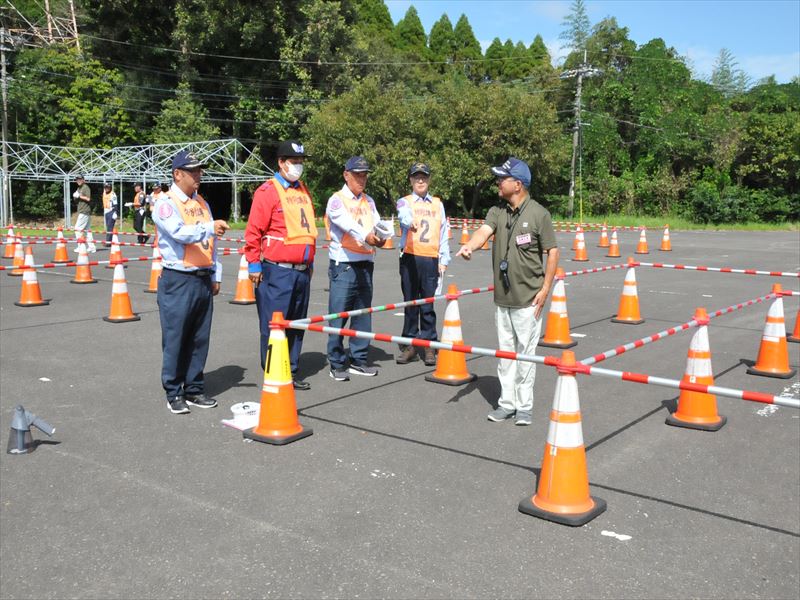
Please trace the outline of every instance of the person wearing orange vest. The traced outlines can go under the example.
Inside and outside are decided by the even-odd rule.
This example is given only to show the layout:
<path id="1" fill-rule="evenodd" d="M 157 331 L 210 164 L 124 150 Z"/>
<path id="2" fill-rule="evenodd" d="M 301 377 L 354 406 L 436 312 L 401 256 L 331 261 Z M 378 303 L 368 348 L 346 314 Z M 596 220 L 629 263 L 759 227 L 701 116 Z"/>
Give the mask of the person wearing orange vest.
<path id="1" fill-rule="evenodd" d="M 400 266 L 401 286 L 404 302 L 434 296 L 440 281 L 450 261 L 450 254 L 447 236 L 447 222 L 443 203 L 438 197 L 429 195 L 430 169 L 428 165 L 418 162 L 411 166 L 408 172 L 412 193 L 398 200 L 396 205 L 401 229 L 400 256 Z M 409 306 L 404 309 L 403 337 L 437 341 L 436 316 L 432 303 L 419 306 Z M 418 359 L 417 348 L 410 346 L 400 346 L 400 354 L 395 361 L 399 364 L 406 364 Z M 429 366 L 436 365 L 436 354 L 433 348 L 424 348 L 424 363 Z"/>
<path id="2" fill-rule="evenodd" d="M 118 215 L 119 202 L 116 193 L 113 191 L 111 182 L 104 184 L 104 191 L 102 196 L 104 220 L 106 229 L 106 246 L 108 246 L 112 240 L 113 232 Z"/>
<path id="3" fill-rule="evenodd" d="M 256 287 L 255 293 L 260 329 L 260 346 L 261 368 L 265 367 L 270 331 L 269 325 L 273 312 L 280 311 L 288 321 L 307 317 L 317 233 L 314 210 L 311 194 L 300 178 L 303 172 L 305 155 L 303 145 L 296 141 L 283 141 L 278 148 L 278 172 L 255 191 L 245 231 L 245 257 L 248 263 L 249 278 Z M 297 374 L 303 339 L 304 330 L 286 328 L 285 332 L 288 343 L 293 384 L 295 390 L 309 390 L 311 384 L 298 378 Z"/>
<path id="4" fill-rule="evenodd" d="M 146 233 L 147 200 L 140 184 L 134 185 L 134 198 L 132 203 L 134 214 L 134 228 L 139 234 L 137 238 L 138 243 L 146 244 L 150 237 Z"/>
<path id="5" fill-rule="evenodd" d="M 386 241 L 375 233 L 380 218 L 373 199 L 364 192 L 371 169 L 366 159 L 360 156 L 353 156 L 346 162 L 343 173 L 345 185 L 328 199 L 326 211 L 330 224 L 331 240 L 329 244 L 329 294 L 328 313 L 337 313 L 371 307 L 373 291 L 374 248 L 383 246 Z M 326 352 L 330 365 L 330 377 L 337 381 L 348 381 L 350 375 L 377 376 L 377 369 L 367 363 L 369 340 L 354 337 L 350 338 L 348 353 L 344 348 L 342 335 L 330 334 Z M 350 317 L 350 327 L 355 330 L 371 332 L 371 313 Z M 330 327 L 344 328 L 347 321 L 345 317 L 330 320 Z"/>
<path id="6" fill-rule="evenodd" d="M 169 410 L 174 414 L 184 414 L 190 412 L 187 404 L 201 408 L 212 408 L 218 404 L 205 394 L 203 372 L 208 352 L 213 311 L 213 299 L 219 292 L 223 266 L 217 258 L 216 237 L 222 235 L 229 227 L 225 220 L 213 220 L 209 205 L 198 192 L 204 166 L 193 154 L 182 150 L 172 160 L 173 183 L 169 191 L 156 202 L 153 213 L 153 219 L 157 229 L 158 246 L 162 260 L 162 273 L 159 280 L 157 296 L 162 334 L 162 367 L 161 378 Z"/>

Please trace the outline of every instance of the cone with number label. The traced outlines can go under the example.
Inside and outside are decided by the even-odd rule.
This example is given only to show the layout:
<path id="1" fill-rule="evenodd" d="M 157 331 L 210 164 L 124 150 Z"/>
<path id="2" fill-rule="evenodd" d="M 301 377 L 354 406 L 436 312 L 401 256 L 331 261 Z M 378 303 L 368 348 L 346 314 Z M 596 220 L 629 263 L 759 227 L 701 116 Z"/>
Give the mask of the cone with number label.
<path id="1" fill-rule="evenodd" d="M 634 254 L 649 254 L 648 244 L 646 238 L 646 230 L 644 226 L 640 230 L 640 235 L 638 243 Z"/>
<path id="2" fill-rule="evenodd" d="M 78 259 L 76 265 L 75 279 L 70 280 L 71 283 L 78 284 L 90 284 L 97 283 L 97 280 L 92 277 L 91 269 L 89 263 L 86 247 L 85 240 L 81 237 L 78 241 Z"/>
<path id="3" fill-rule="evenodd" d="M 610 243 L 609 250 L 606 256 L 609 257 L 615 257 L 613 258 L 621 257 L 618 241 L 617 232 L 616 228 L 613 228 Z"/>
<path id="4" fill-rule="evenodd" d="M 795 325 L 792 334 L 787 336 L 787 342 L 800 343 L 800 309 L 799 309 L 796 316 Z"/>
<path id="5" fill-rule="evenodd" d="M 23 277 L 19 301 L 14 304 L 21 307 L 30 307 L 48 305 L 49 301 L 42 298 L 41 290 L 37 278 L 36 270 L 32 268 L 34 264 L 32 249 L 27 246 L 24 265 L 29 268 L 23 270 Z"/>
<path id="6" fill-rule="evenodd" d="M 665 226 L 662 238 L 661 245 L 659 249 L 661 251 L 672 251 L 671 244 L 669 228 L 669 224 L 665 225 Z"/>
<path id="7" fill-rule="evenodd" d="M 158 289 L 158 282 L 161 275 L 162 269 L 160 253 L 157 243 L 153 243 L 153 248 L 151 264 L 151 269 L 149 283 L 149 287 L 143 291 L 146 293 L 157 293 Z"/>
<path id="8" fill-rule="evenodd" d="M 789 365 L 789 357 L 785 329 L 785 323 L 783 306 L 782 289 L 781 284 L 774 284 L 772 292 L 778 295 L 770 307 L 767 316 L 757 360 L 754 366 L 747 369 L 749 374 L 789 379 L 795 375 L 797 369 L 791 369 Z"/>
<path id="9" fill-rule="evenodd" d="M 562 354 L 550 420 L 536 495 L 521 501 L 518 508 L 520 512 L 554 522 L 571 526 L 582 526 L 606 510 L 606 501 L 590 495 L 586 456 L 582 433 L 581 415 L 577 383 L 574 372 L 567 369 L 575 365 L 575 357 L 572 351 L 566 349 Z"/>
<path id="10" fill-rule="evenodd" d="M 250 305 L 256 302 L 254 291 L 253 284 L 249 278 L 248 265 L 246 258 L 243 253 L 240 260 L 235 298 L 228 303 L 242 305 Z"/>
<path id="11" fill-rule="evenodd" d="M 16 239 L 14 232 L 13 224 L 9 224 L 7 235 L 5 242 L 5 248 L 3 258 L 8 259 L 12 259 L 14 258 Z"/>
<path id="12" fill-rule="evenodd" d="M 583 262 L 588 261 L 587 251 L 585 241 L 583 230 L 579 230 L 576 234 L 576 241 L 577 245 L 574 251 L 575 252 L 574 256 L 572 260 L 574 261 Z"/>
<path id="13" fill-rule="evenodd" d="M 571 338 L 569 331 L 569 320 L 567 310 L 565 286 L 564 281 L 565 275 L 563 269 L 559 267 L 555 275 L 556 283 L 553 289 L 544 337 L 539 341 L 538 345 L 546 347 L 552 347 L 566 349 L 574 346 L 578 343 Z"/>
<path id="14" fill-rule="evenodd" d="M 23 270 L 19 268 L 23 266 L 25 261 L 24 248 L 24 243 L 19 237 L 15 238 L 13 263 L 12 264 L 13 270 L 8 271 L 8 276 L 23 276 Z"/>
<path id="15" fill-rule="evenodd" d="M 117 228 L 113 229 L 110 253 L 109 254 L 109 264 L 105 267 L 109 269 L 114 269 L 116 265 L 120 263 L 123 259 L 119 243 L 118 234 L 116 229 Z"/>
<path id="16" fill-rule="evenodd" d="M 608 248 L 610 244 L 609 243 L 609 239 L 607 231 L 607 226 L 604 222 L 601 229 L 600 239 L 599 240 L 598 247 L 603 248 Z"/>
<path id="17" fill-rule="evenodd" d="M 141 320 L 139 316 L 133 313 L 125 275 L 124 265 L 116 264 L 113 276 L 112 296 L 109 316 L 102 319 L 108 322 L 119 323 Z"/>
<path id="18" fill-rule="evenodd" d="M 666 424 L 674 426 L 709 431 L 718 431 L 726 422 L 726 417 L 717 414 L 716 396 L 708 393 L 681 389 L 677 410 L 666 418 Z M 682 382 L 702 385 L 706 386 L 713 385 L 714 381 L 707 328 L 709 318 L 704 308 L 698 307 L 695 312 L 694 318 L 701 326 L 692 338 L 688 352 L 685 372 Z"/>
<path id="19" fill-rule="evenodd" d="M 285 333 L 285 321 L 281 312 L 274 312 L 270 324 L 270 333 L 267 351 L 258 426 L 243 431 L 243 438 L 276 445 L 284 445 L 312 435 L 313 430 L 302 426 L 298 419 L 291 373 L 288 344 Z"/>
<path id="20" fill-rule="evenodd" d="M 56 263 L 63 263 L 70 262 L 62 227 L 59 227 L 57 231 L 57 242 L 56 244 L 53 262 Z"/>
<path id="21" fill-rule="evenodd" d="M 633 259 L 629 257 L 628 262 L 629 266 L 625 278 L 617 315 L 611 321 L 617 323 L 629 324 L 636 325 L 644 322 L 640 314 L 637 288 L 635 270 L 632 265 Z"/>
<path id="22" fill-rule="evenodd" d="M 428 381 L 450 385 L 461 385 L 473 381 L 477 376 L 467 371 L 466 358 L 464 353 L 450 350 L 440 349 L 437 354 L 436 370 L 424 378 Z M 460 314 L 457 299 L 460 293 L 454 284 L 450 284 L 446 293 L 447 302 L 442 333 L 442 342 L 446 342 L 459 345 L 463 343 Z"/>

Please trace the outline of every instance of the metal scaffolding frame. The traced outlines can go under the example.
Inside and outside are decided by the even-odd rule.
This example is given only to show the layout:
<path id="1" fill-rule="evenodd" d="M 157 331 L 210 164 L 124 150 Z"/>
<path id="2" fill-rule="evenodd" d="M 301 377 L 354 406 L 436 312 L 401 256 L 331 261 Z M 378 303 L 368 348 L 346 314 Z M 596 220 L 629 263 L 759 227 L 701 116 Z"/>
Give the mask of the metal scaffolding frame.
<path id="1" fill-rule="evenodd" d="M 207 165 L 202 180 L 207 183 L 230 182 L 232 186 L 233 218 L 240 218 L 238 183 L 262 182 L 274 173 L 260 158 L 235 138 L 192 142 L 115 147 L 110 149 L 84 148 L 6 142 L 5 147 L 8 159 L 8 171 L 1 174 L 7 184 L 0 188 L 8 190 L 7 197 L 0 197 L 0 224 L 5 227 L 13 218 L 10 179 L 40 181 L 63 182 L 65 225 L 70 225 L 71 214 L 70 199 L 70 184 L 78 173 L 83 175 L 87 182 L 118 183 L 140 183 L 144 186 L 149 182 L 171 180 L 171 160 L 180 150 L 190 150 Z"/>

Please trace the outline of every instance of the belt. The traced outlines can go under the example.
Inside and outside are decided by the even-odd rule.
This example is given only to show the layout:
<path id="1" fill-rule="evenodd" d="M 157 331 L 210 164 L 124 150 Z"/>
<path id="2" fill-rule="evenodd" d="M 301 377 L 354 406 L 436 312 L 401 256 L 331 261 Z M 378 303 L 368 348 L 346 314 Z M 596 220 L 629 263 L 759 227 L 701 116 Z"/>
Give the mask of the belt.
<path id="1" fill-rule="evenodd" d="M 277 262 L 264 259 L 264 262 L 284 268 L 291 269 L 299 271 L 306 271 L 309 267 L 309 265 L 304 263 L 296 264 L 295 263 Z"/>
<path id="2" fill-rule="evenodd" d="M 199 269 L 188 271 L 173 269 L 167 267 L 163 267 L 163 269 L 174 272 L 179 274 L 186 275 L 201 277 L 205 277 L 210 276 L 214 273 L 214 269 Z"/>

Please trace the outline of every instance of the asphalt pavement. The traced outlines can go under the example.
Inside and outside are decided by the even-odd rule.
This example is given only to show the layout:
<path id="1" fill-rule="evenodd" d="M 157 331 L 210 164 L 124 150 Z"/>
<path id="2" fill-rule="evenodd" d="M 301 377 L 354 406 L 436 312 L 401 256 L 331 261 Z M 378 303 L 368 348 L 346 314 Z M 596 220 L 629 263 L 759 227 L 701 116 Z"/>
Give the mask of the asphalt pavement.
<path id="1" fill-rule="evenodd" d="M 721 397 L 716 401 L 728 424 L 715 433 L 665 426 L 664 420 L 677 403 L 677 390 L 579 375 L 578 382 L 591 493 L 605 500 L 609 509 L 583 527 L 572 528 L 520 514 L 517 503 L 536 491 L 557 374 L 551 367 L 537 366 L 533 425 L 526 427 L 486 420 L 499 395 L 495 358 L 470 356 L 466 362 L 476 381 L 456 388 L 424 381 L 434 367 L 395 364 L 396 346 L 374 342 L 370 356 L 380 375 L 338 383 L 327 376 L 326 335 L 306 333 L 300 371 L 313 388 L 295 394 L 301 422 L 315 434 L 290 445 L 274 446 L 244 441 L 240 432 L 220 424 L 235 403 L 259 400 L 261 384 L 256 307 L 233 305 L 239 256 L 226 256 L 223 292 L 217 297 L 205 381 L 220 407 L 176 417 L 167 411 L 160 383 L 160 327 L 155 295 L 143 293 L 149 282 L 149 263 L 129 263 L 126 276 L 137 323 L 107 324 L 113 270 L 94 266 L 95 285 L 71 285 L 74 268 L 39 269 L 38 279 L 49 307 L 17 308 L 21 280 L 0 272 L 0 432 L 7 437 L 14 407 L 19 404 L 57 427 L 52 439 L 34 429 L 38 446 L 32 454 L 0 457 L 0 598 L 289 598 L 798 598 L 800 579 L 800 411 Z M 636 268 L 642 325 L 613 324 L 626 269 L 567 277 L 568 312 L 578 360 L 687 321 L 699 305 L 711 312 L 767 294 L 776 281 L 797 292 L 798 279 L 640 267 Z M 800 240 L 796 232 L 671 232 L 673 252 L 658 252 L 660 231 L 650 231 L 648 261 L 797 272 L 800 265 Z M 711 320 L 709 334 L 715 380 L 719 386 L 800 397 L 800 380 L 749 376 L 745 369 L 757 356 L 769 302 L 762 302 Z M 598 366 L 677 379 L 682 378 L 692 329 L 601 362 Z M 465 343 L 496 348 L 491 292 L 459 299 Z M 622 259 L 606 258 L 595 232 L 586 234 L 589 263 L 571 262 L 572 234 L 558 233 L 565 271 L 621 263 L 636 247 L 638 232 L 620 233 Z M 377 252 L 374 306 L 402 301 L 396 250 Z M 472 261 L 454 260 L 445 279 L 463 289 L 491 284 L 490 252 L 476 252 Z M 327 250 L 318 248 L 309 314 L 327 313 Z M 403 312 L 394 310 L 373 314 L 373 331 L 400 335 Z M 787 328 L 793 327 L 799 306 L 797 296 L 784 298 Z M 36 263 L 52 259 L 53 245 L 36 245 Z M 800 346 L 790 343 L 790 365 L 798 367 Z M 435 304 L 440 332 L 445 303 Z M 122 248 L 127 258 L 150 252 Z M 556 355 L 561 351 L 540 347 L 539 355 Z M 108 259 L 102 247 L 92 258 Z"/>

